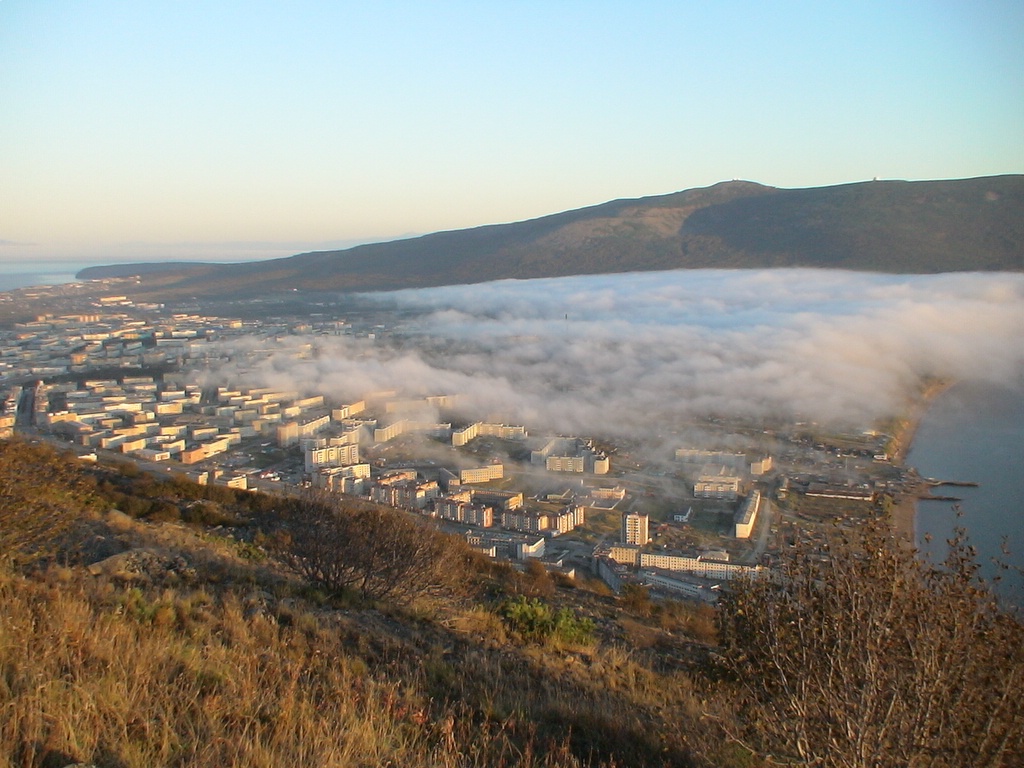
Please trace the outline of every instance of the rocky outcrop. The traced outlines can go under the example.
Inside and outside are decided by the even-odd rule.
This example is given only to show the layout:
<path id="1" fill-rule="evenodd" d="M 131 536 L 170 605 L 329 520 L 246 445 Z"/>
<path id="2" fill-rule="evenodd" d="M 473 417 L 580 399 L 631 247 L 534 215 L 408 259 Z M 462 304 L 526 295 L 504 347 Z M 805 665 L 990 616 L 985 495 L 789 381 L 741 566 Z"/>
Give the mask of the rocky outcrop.
<path id="1" fill-rule="evenodd" d="M 175 581 L 189 581 L 195 579 L 196 571 L 184 557 L 165 554 L 148 549 L 135 548 L 106 558 L 88 566 L 88 571 L 95 576 L 104 576 L 125 581 L 152 582 Z"/>

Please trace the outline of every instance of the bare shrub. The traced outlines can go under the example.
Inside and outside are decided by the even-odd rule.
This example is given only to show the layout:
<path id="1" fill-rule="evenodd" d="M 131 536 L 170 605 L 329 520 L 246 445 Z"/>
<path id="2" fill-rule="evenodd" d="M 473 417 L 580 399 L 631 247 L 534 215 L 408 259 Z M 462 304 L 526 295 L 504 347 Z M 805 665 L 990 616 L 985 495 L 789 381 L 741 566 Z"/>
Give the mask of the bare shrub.
<path id="1" fill-rule="evenodd" d="M 523 583 L 523 592 L 529 596 L 549 598 L 554 594 L 555 586 L 553 579 L 542 562 L 533 558 L 529 558 L 525 565 Z"/>
<path id="2" fill-rule="evenodd" d="M 654 612 L 654 604 L 650 596 L 650 592 L 649 588 L 641 585 L 629 583 L 623 586 L 618 602 L 623 608 L 639 616 L 648 617 Z"/>
<path id="3" fill-rule="evenodd" d="M 288 520 L 288 531 L 279 548 L 285 557 L 306 579 L 331 591 L 356 590 L 366 598 L 404 602 L 421 595 L 435 593 L 450 588 L 465 576 L 468 550 L 462 542 L 444 534 L 431 524 L 395 509 L 362 502 L 354 502 L 329 493 L 310 493 L 294 506 Z"/>
<path id="4" fill-rule="evenodd" d="M 784 558 L 778 579 L 743 582 L 722 606 L 721 629 L 727 663 L 742 688 L 747 733 L 735 735 L 763 754 L 816 766 L 1009 766 L 1024 751 L 1024 714 L 1016 700 L 1024 678 L 1024 628 L 976 581 L 973 554 L 960 537 L 951 541 L 950 556 L 942 569 L 923 564 L 880 523 L 835 541 L 826 559 L 799 548 Z"/>

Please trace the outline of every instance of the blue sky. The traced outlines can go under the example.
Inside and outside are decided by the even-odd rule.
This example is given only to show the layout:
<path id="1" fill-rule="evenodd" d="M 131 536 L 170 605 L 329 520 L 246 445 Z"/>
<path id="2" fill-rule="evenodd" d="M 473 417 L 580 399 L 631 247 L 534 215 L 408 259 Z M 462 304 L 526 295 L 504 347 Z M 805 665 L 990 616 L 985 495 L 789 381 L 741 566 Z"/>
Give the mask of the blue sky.
<path id="1" fill-rule="evenodd" d="M 366 240 L 529 218 L 618 198 L 659 194 L 739 177 L 782 187 L 818 186 L 873 178 L 948 178 L 1024 172 L 1024 8 L 1020 2 L 662 2 L 261 2 L 122 2 L 111 0 L 0 0 L 0 257 L 4 260 L 74 259 L 108 261 L 162 258 L 257 259 Z"/>

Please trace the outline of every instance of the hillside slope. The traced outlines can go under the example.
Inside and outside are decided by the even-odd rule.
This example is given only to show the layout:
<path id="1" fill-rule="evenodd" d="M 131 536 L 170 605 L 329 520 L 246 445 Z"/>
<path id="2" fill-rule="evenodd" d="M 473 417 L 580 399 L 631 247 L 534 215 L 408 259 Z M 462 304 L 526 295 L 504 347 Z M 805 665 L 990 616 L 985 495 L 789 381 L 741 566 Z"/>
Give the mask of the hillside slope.
<path id="1" fill-rule="evenodd" d="M 123 768 L 401 765 L 413 768 L 647 768 L 740 768 L 784 764 L 846 768 L 863 765 L 1018 765 L 1024 746 L 1024 715 L 1015 695 L 1024 676 L 1024 625 L 974 581 L 973 553 L 954 539 L 947 570 L 928 569 L 881 521 L 833 540 L 828 561 L 799 544 L 783 554 L 777 566 L 787 579 L 734 582 L 717 607 L 657 599 L 635 583 L 614 596 L 601 582 L 549 573 L 534 559 L 521 570 L 471 553 L 461 537 L 450 537 L 432 565 L 449 576 L 445 589 L 398 601 L 365 595 L 358 585 L 327 587 L 327 571 L 309 572 L 307 556 L 345 568 L 363 562 L 366 547 L 382 555 L 372 566 L 385 574 L 431 524 L 417 516 L 379 506 L 375 534 L 358 542 L 319 536 L 319 555 L 299 542 L 309 520 L 348 528 L 366 503 L 343 495 L 289 499 L 148 474 L 128 462 L 79 466 L 71 456 L 18 440 L 0 440 L 0 691 L 0 765 L 42 768 L 82 763 Z M 373 548 L 378 539 L 390 540 L 398 518 L 410 526 L 393 547 Z M 55 537 L 41 535 L 40 521 L 55 521 Z"/>
<path id="2" fill-rule="evenodd" d="M 1012 175 L 948 181 L 877 181 L 818 188 L 785 190 L 739 181 L 653 197 L 616 201 L 527 221 L 431 234 L 416 238 L 243 264 L 195 266 L 142 275 L 141 292 L 166 296 L 256 295 L 294 289 L 305 291 L 370 291 L 480 282 L 505 278 L 530 278 L 683 268 L 755 268 L 794 266 L 914 273 L 1024 269 L 1024 175 Z M 82 278 L 103 274 L 84 270 Z"/>

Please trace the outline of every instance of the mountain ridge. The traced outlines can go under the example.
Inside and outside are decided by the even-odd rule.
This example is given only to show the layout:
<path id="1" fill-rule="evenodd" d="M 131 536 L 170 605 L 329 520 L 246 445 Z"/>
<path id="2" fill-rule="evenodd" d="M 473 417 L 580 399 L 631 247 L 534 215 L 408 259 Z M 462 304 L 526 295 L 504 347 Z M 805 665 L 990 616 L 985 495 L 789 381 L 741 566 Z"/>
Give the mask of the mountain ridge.
<path id="1" fill-rule="evenodd" d="M 812 188 L 783 189 L 746 181 L 733 181 L 656 196 L 617 200 L 522 221 L 439 232 L 387 242 L 365 244 L 342 250 L 310 252 L 273 260 L 222 265 L 195 265 L 131 271 L 134 266 L 88 268 L 79 273 L 80 278 L 140 274 L 135 293 L 171 296 L 254 295 L 284 291 L 375 291 L 483 282 L 506 278 L 532 278 L 669 269 L 811 267 L 906 273 L 965 271 L 1019 271 L 1024 269 L 1024 174 L 937 181 L 871 181 Z"/>

